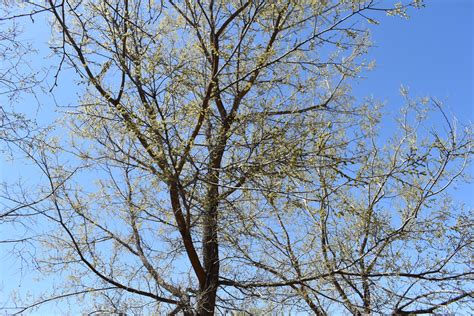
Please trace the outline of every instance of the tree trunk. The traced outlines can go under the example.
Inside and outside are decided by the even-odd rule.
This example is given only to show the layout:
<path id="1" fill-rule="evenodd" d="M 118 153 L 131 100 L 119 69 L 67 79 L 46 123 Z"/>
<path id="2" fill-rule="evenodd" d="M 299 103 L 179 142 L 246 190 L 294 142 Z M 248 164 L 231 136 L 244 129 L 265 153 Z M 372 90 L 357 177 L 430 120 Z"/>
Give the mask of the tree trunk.
<path id="1" fill-rule="evenodd" d="M 198 315 L 214 315 L 219 277 L 219 260 L 218 227 L 219 183 L 219 179 L 221 163 L 224 150 L 225 140 L 223 137 L 217 146 L 211 151 L 210 160 L 210 167 L 208 177 L 207 205 L 203 217 L 203 236 L 202 240 L 203 254 L 203 267 L 205 272 L 206 278 L 200 289 L 200 295 L 198 301 Z"/>
<path id="2" fill-rule="evenodd" d="M 216 294 L 218 286 L 219 270 L 218 236 L 217 235 L 217 203 L 212 203 L 213 205 L 206 212 L 203 219 L 204 222 L 203 227 L 203 264 L 206 276 L 206 279 L 200 290 L 200 294 L 198 302 L 198 315 L 214 315 L 214 311 L 216 302 Z"/>

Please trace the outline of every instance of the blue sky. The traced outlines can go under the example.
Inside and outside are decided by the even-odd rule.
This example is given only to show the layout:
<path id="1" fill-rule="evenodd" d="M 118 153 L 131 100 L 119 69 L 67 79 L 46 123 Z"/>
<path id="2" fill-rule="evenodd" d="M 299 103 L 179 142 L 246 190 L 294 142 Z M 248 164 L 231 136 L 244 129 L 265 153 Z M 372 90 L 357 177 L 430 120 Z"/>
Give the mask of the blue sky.
<path id="1" fill-rule="evenodd" d="M 464 120 L 473 119 L 474 87 L 474 71 L 473 38 L 474 26 L 473 22 L 474 10 L 474 1 L 466 0 L 434 0 L 426 2 L 426 8 L 419 10 L 410 10 L 410 19 L 406 20 L 402 18 L 381 16 L 380 25 L 372 27 L 372 40 L 376 46 L 371 49 L 368 59 L 376 59 L 376 68 L 372 71 L 364 74 L 368 77 L 354 86 L 354 93 L 358 96 L 372 95 L 377 98 L 388 101 L 390 106 L 395 106 L 399 98 L 398 90 L 401 84 L 408 86 L 414 96 L 430 95 L 439 98 L 450 108 L 456 116 Z"/>
<path id="2" fill-rule="evenodd" d="M 419 10 L 410 10 L 410 20 L 379 15 L 380 26 L 371 25 L 372 39 L 375 45 L 365 59 L 376 60 L 376 68 L 372 71 L 363 74 L 365 78 L 353 85 L 353 93 L 358 98 L 369 96 L 387 102 L 387 110 L 395 112 L 402 103 L 398 90 L 401 84 L 410 88 L 412 96 L 432 96 L 440 99 L 461 122 L 467 123 L 474 119 L 474 79 L 473 32 L 474 0 L 434 0 L 426 2 L 426 8 Z M 4 246 L 0 244 L 0 298 L 3 298 L 2 291 L 17 283 L 21 277 L 23 289 L 31 284 L 27 274 L 22 277 L 20 272 L 15 270 L 15 264 L 9 260 L 4 260 L 8 255 Z M 67 100 L 76 89 L 66 86 L 72 82 L 68 78 L 56 89 L 60 100 Z M 456 198 L 474 206 L 474 196 L 470 194 L 472 186 L 465 186 L 455 193 Z M 25 19 L 25 29 L 30 31 L 26 38 L 38 38 L 49 35 L 45 29 L 38 29 Z M 21 170 L 10 170 L 7 175 L 6 169 L 12 166 L 1 158 L 0 163 L 0 179 L 5 180 Z M 42 62 L 39 58 L 33 58 L 33 62 Z M 44 46 L 39 50 L 44 52 L 46 47 Z M 23 99 L 27 103 L 32 100 Z M 472 166 L 469 171 L 473 174 Z M 68 75 L 63 75 L 65 80 Z"/>
<path id="3" fill-rule="evenodd" d="M 440 100 L 451 115 L 456 117 L 460 123 L 468 124 L 474 122 L 474 1 L 466 0 L 432 0 L 426 2 L 426 8 L 410 11 L 408 21 L 402 18 L 380 15 L 379 21 L 380 25 L 371 27 L 372 40 L 374 45 L 367 56 L 367 60 L 376 60 L 376 66 L 374 70 L 364 73 L 364 78 L 353 85 L 353 93 L 359 98 L 370 96 L 387 103 L 386 110 L 395 114 L 404 103 L 398 89 L 403 85 L 409 88 L 411 97 L 418 97 L 429 96 Z M 453 194 L 456 199 L 474 207 L 473 185 L 467 184 L 457 187 Z M 433 128 L 441 127 L 442 122 L 432 121 Z M 467 172 L 474 177 L 474 168 L 471 164 Z"/>

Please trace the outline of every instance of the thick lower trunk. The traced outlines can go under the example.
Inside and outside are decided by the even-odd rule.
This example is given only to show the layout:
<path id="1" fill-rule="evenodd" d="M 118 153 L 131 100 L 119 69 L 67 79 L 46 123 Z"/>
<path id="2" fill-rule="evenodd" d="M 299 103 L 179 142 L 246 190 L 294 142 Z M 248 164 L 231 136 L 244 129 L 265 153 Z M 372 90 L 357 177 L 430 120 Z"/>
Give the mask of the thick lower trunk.
<path id="1" fill-rule="evenodd" d="M 214 315 L 216 300 L 216 295 L 218 286 L 219 272 L 219 255 L 217 229 L 217 205 L 214 205 L 208 209 L 203 219 L 203 264 L 206 276 L 206 280 L 200 289 L 200 293 L 198 301 L 198 315 Z"/>
<path id="2" fill-rule="evenodd" d="M 214 315 L 217 291 L 219 283 L 219 269 L 220 265 L 219 260 L 218 221 L 219 197 L 219 178 L 222 159 L 224 153 L 226 141 L 226 133 L 230 125 L 228 125 L 220 135 L 218 143 L 215 147 L 210 146 L 211 153 L 209 163 L 208 186 L 205 211 L 202 217 L 202 225 L 203 231 L 202 244 L 203 250 L 202 264 L 206 275 L 205 282 L 201 283 L 197 309 L 198 315 Z"/>
<path id="3" fill-rule="evenodd" d="M 206 283 L 206 288 L 202 289 L 201 290 L 200 296 L 198 304 L 198 315 L 214 315 L 215 306 L 216 302 L 217 284 L 218 283 L 208 283 L 207 285 Z"/>
<path id="4" fill-rule="evenodd" d="M 211 156 L 211 170 L 209 174 L 209 185 L 207 195 L 207 204 L 202 219 L 203 234 L 202 241 L 203 253 L 202 262 L 206 277 L 205 282 L 201 283 L 199 299 L 198 300 L 198 315 L 214 315 L 219 277 L 219 262 L 218 227 L 218 207 L 219 203 L 218 199 L 219 193 L 218 185 L 219 181 L 219 171 L 222 155 L 222 151 L 219 154 Z"/>

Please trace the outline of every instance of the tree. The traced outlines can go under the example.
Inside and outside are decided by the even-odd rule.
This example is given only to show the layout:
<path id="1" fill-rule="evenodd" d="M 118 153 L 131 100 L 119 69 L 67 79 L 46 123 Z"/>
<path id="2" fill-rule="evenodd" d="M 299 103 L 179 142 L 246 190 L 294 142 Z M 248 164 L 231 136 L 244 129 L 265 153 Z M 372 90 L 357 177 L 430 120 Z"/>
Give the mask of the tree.
<path id="1" fill-rule="evenodd" d="M 302 310 L 324 315 L 335 312 L 400 314 L 432 312 L 448 305 L 472 300 L 472 264 L 469 259 L 473 238 L 469 211 L 457 210 L 443 193 L 462 174 L 471 152 L 470 131 L 458 132 L 436 99 L 430 102 L 446 119 L 447 133 L 435 132 L 425 137 L 418 132 L 429 110 L 426 100 L 408 99 L 399 122 L 399 133 L 383 142 L 377 128 L 381 121 L 379 105 L 371 99 L 360 105 L 351 98 L 349 82 L 364 67 L 359 58 L 370 46 L 367 31 L 361 28 L 361 19 L 374 23 L 378 11 L 401 16 L 409 6 L 420 6 L 419 1 L 384 9 L 373 1 L 167 1 L 158 3 L 136 0 L 108 1 L 49 1 L 31 4 L 33 13 L 50 14 L 53 32 L 52 51 L 60 57 L 59 70 L 66 65 L 73 68 L 85 90 L 79 104 L 66 113 L 61 129 L 38 135 L 21 149 L 35 162 L 47 180 L 43 192 L 49 198 L 30 206 L 49 222 L 37 240 L 50 251 L 38 262 L 43 273 L 67 273 L 62 285 L 18 310 L 22 311 L 56 299 L 87 297 L 89 312 L 162 313 L 192 315 L 209 315 L 234 311 L 263 313 Z"/>

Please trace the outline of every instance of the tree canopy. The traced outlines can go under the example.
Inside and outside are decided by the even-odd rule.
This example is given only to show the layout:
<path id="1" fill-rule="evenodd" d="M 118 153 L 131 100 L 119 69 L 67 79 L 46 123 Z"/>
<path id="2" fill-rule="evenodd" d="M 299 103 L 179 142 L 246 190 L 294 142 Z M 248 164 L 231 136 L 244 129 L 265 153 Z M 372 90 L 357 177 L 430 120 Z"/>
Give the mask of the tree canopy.
<path id="1" fill-rule="evenodd" d="M 26 2 L 24 7 L 11 6 L 5 21 L 47 15 L 52 35 L 49 45 L 58 62 L 50 76 L 52 95 L 61 87 L 61 75 L 67 69 L 74 73 L 83 92 L 52 126 L 30 127 L 31 133 L 21 138 L 3 138 L 32 162 L 43 176 L 35 191 L 21 186 L 5 188 L 1 225 L 12 225 L 12 221 L 40 227 L 41 234 L 30 234 L 27 247 L 36 248 L 35 265 L 45 279 L 59 277 L 60 282 L 38 296 L 17 298 L 15 312 L 22 313 L 55 300 L 83 301 L 83 312 L 95 313 L 211 315 L 228 313 L 257 314 L 304 312 L 318 315 L 349 314 L 420 314 L 440 311 L 444 307 L 472 303 L 473 210 L 463 208 L 448 195 L 450 185 L 462 180 L 472 152 L 472 132 L 450 117 L 437 99 L 413 98 L 402 88 L 405 103 L 390 135 L 380 132 L 385 121 L 380 103 L 370 98 L 360 102 L 351 96 L 351 83 L 363 69 L 372 66 L 361 59 L 371 45 L 365 22 L 376 23 L 378 14 L 406 16 L 408 10 L 423 6 L 421 1 L 392 3 L 372 1 L 186 0 L 51 0 Z M 443 128 L 429 130 L 425 122 L 432 115 L 442 118 Z M 2 123 L 0 127 L 9 136 L 14 129 Z"/>

